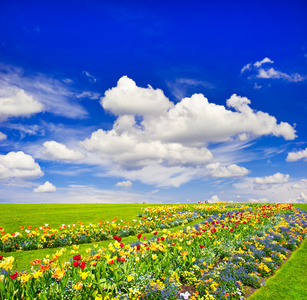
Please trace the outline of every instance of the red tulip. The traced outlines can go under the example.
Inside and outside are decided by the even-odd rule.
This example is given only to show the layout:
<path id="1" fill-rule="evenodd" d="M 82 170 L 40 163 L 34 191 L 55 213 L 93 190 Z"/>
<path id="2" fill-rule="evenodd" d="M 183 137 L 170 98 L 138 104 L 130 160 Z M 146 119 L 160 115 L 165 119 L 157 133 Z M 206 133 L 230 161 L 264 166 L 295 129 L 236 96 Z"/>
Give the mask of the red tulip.
<path id="1" fill-rule="evenodd" d="M 78 261 L 81 260 L 81 255 L 79 254 L 74 256 L 73 255 L 73 259 Z"/>
<path id="2" fill-rule="evenodd" d="M 80 268 L 83 269 L 84 269 L 87 263 L 83 261 L 82 262 L 80 265 Z"/>
<path id="3" fill-rule="evenodd" d="M 11 275 L 10 273 L 11 280 L 12 279 L 16 279 L 18 274 L 16 271 L 15 273 Z"/>
<path id="4" fill-rule="evenodd" d="M 74 261 L 73 265 L 76 267 L 80 266 L 79 265 L 79 262 L 78 261 Z"/>

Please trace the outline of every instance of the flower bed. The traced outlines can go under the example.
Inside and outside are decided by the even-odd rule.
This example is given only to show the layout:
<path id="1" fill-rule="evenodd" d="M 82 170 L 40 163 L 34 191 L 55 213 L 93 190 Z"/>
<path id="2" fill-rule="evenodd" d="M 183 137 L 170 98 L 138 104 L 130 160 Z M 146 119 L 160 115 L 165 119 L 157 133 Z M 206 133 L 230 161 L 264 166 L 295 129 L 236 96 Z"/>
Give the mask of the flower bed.
<path id="1" fill-rule="evenodd" d="M 100 221 L 96 224 L 85 225 L 82 223 L 67 225 L 63 224 L 57 229 L 51 228 L 48 224 L 36 228 L 21 226 L 21 232 L 5 233 L 3 229 L 1 232 L 2 236 L 0 240 L 0 251 L 5 252 L 11 252 L 19 250 L 30 250 L 60 247 L 68 245 L 80 244 L 96 242 L 111 239 L 116 235 L 123 237 L 134 235 L 138 233 L 143 233 L 166 228 L 169 228 L 189 223 L 204 215 L 193 212 L 185 211 L 177 214 L 164 213 L 159 212 L 158 216 L 153 214 L 151 216 L 143 217 L 139 220 L 135 220 L 132 222 L 122 220 L 120 221 L 114 220 L 110 222 L 106 221 Z"/>
<path id="2" fill-rule="evenodd" d="M 288 205 L 259 206 L 255 211 L 244 210 L 220 213 L 211 216 L 199 224 L 171 233 L 165 229 L 158 234 L 154 233 L 150 241 L 143 241 L 141 234 L 137 236 L 137 242 L 124 245 L 120 236 L 114 236 L 114 241 L 106 248 L 93 248 L 87 257 L 75 254 L 68 263 L 60 264 L 57 259 L 64 250 L 59 251 L 55 257 L 32 261 L 34 268 L 31 272 L 12 273 L 13 257 L 2 258 L 0 265 L 3 273 L 0 278 L 0 293 L 1 299 L 61 299 L 112 299 L 116 300 L 143 299 L 243 299 L 245 285 L 257 288 L 261 285 L 261 279 L 273 273 L 277 266 L 284 261 L 289 251 L 296 249 L 306 236 L 307 220 L 307 213 Z M 180 290 L 181 283 L 195 288 L 194 296 Z"/>
<path id="3" fill-rule="evenodd" d="M 222 212 L 230 209 L 234 209 L 238 206 L 221 204 L 221 205 L 206 206 L 202 205 L 193 207 L 194 211 L 188 211 L 188 205 L 151 207 L 144 209 L 143 213 L 138 214 L 141 219 L 132 222 L 115 219 L 111 221 L 100 221 L 96 224 L 92 224 L 86 225 L 80 222 L 68 225 L 62 224 L 58 229 L 52 228 L 47 224 L 36 228 L 21 226 L 19 232 L 7 233 L 2 229 L 0 232 L 2 236 L 0 240 L 0 252 L 9 252 L 41 249 L 46 248 L 52 248 L 61 247 L 69 245 L 89 243 L 112 239 L 114 235 L 125 237 L 134 235 L 138 233 L 149 233 L 154 230 L 158 230 L 166 228 L 170 228 L 189 223 L 199 218 L 203 218 L 218 211 Z"/>

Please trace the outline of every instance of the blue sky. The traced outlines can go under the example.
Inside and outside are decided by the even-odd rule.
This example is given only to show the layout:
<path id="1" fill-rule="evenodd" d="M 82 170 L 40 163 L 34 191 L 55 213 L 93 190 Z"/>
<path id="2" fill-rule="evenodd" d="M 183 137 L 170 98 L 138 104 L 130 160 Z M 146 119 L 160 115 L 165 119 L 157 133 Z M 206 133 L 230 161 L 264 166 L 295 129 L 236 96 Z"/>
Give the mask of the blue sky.
<path id="1" fill-rule="evenodd" d="M 9 1 L 0 3 L 0 203 L 43 203 L 58 202 L 107 203 L 139 202 L 166 203 L 208 201 L 261 202 L 307 202 L 307 98 L 307 4 L 302 1 L 172 1 Z"/>

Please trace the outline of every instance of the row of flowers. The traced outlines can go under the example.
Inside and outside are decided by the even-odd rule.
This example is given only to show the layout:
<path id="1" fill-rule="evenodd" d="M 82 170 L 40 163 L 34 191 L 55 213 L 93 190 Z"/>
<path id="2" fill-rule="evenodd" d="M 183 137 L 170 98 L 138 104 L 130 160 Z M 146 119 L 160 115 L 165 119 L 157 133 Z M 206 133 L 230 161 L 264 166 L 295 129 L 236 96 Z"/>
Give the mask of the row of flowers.
<path id="1" fill-rule="evenodd" d="M 261 278 L 273 273 L 276 268 L 286 257 L 289 251 L 294 249 L 305 239 L 307 224 L 307 214 L 289 205 L 276 205 L 270 208 L 260 208 L 255 211 L 240 211 L 226 212 L 213 215 L 197 225 L 171 233 L 165 229 L 161 232 L 154 231 L 152 239 L 144 242 L 141 233 L 137 235 L 137 243 L 123 245 L 121 236 L 114 236 L 114 241 L 106 248 L 91 248 L 89 256 L 74 255 L 68 263 L 60 264 L 57 259 L 63 254 L 64 250 L 59 251 L 54 257 L 33 261 L 34 269 L 30 272 L 12 273 L 13 257 L 2 258 L 0 263 L 3 273 L 0 277 L 0 299 L 105 299 L 123 300 L 134 299 L 243 299 L 244 285 L 259 287 L 261 283 Z M 181 290 L 181 283 L 195 287 L 194 296 Z"/>
<path id="2" fill-rule="evenodd" d="M 19 232 L 7 233 L 2 229 L 0 232 L 2 236 L 0 239 L 0 252 L 11 252 L 19 250 L 34 250 L 38 249 L 62 247 L 68 245 L 80 244 L 96 242 L 111 239 L 115 235 L 123 237 L 132 236 L 138 233 L 149 233 L 154 230 L 170 228 L 189 223 L 199 218 L 203 218 L 210 214 L 215 213 L 217 210 L 224 211 L 230 207 L 227 205 L 215 205 L 210 207 L 196 206 L 192 209 L 196 211 L 189 211 L 187 205 L 181 205 L 177 206 L 167 206 L 151 207 L 144 209 L 144 212 L 139 215 L 141 219 L 132 222 L 115 219 L 111 221 L 100 221 L 96 224 L 85 225 L 80 222 L 76 224 L 67 225 L 63 224 L 57 229 L 52 228 L 47 224 L 36 228 L 21 226 Z M 237 208 L 233 204 L 232 209 Z"/>

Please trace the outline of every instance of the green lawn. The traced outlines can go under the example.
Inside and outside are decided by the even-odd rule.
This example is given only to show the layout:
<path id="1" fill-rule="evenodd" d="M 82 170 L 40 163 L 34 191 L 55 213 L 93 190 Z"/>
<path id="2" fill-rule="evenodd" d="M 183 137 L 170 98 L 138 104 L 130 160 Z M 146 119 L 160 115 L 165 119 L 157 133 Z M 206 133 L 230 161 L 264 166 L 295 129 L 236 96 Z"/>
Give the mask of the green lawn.
<path id="1" fill-rule="evenodd" d="M 248 298 L 250 300 L 275 300 L 279 299 L 288 300 L 303 300 L 307 299 L 307 239 L 302 244 L 299 249 L 294 252 L 289 259 L 276 273 L 276 275 L 268 279 L 263 287 L 261 287 L 258 291 Z M 295 207 L 297 207 L 307 211 L 307 204 L 295 204 Z"/>
<path id="2" fill-rule="evenodd" d="M 58 228 L 59 225 L 64 224 L 68 225 L 69 224 L 81 222 L 85 224 L 96 224 L 99 220 L 110 221 L 115 218 L 120 220 L 131 221 L 136 218 L 141 209 L 150 206 L 158 206 L 153 204 L 73 204 L 0 204 L 1 215 L 0 222 L 0 228 L 4 228 L 5 232 L 10 232 L 20 231 L 20 226 L 27 226 L 38 227 L 47 224 L 52 227 Z"/>
<path id="3" fill-rule="evenodd" d="M 288 261 L 277 271 L 275 276 L 268 279 L 263 287 L 258 290 L 255 294 L 248 298 L 248 300 L 275 300 L 279 299 L 288 300 L 303 300 L 307 299 L 307 240 L 305 240 L 300 247 L 300 248 L 293 253 Z"/>

